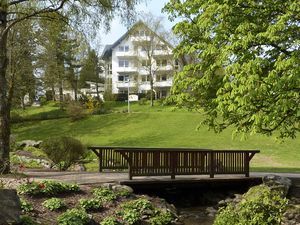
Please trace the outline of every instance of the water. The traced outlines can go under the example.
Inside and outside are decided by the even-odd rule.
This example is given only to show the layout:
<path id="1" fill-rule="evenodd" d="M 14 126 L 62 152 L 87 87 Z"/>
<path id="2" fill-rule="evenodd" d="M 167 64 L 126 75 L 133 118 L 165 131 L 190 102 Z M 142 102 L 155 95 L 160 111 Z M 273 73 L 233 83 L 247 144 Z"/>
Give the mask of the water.
<path id="1" fill-rule="evenodd" d="M 201 207 L 202 206 L 198 207 L 182 208 L 178 208 L 178 209 L 180 216 L 181 219 L 180 220 L 183 224 L 188 225 L 212 225 L 213 223 L 214 218 L 207 215 L 205 212 L 206 207 Z"/>

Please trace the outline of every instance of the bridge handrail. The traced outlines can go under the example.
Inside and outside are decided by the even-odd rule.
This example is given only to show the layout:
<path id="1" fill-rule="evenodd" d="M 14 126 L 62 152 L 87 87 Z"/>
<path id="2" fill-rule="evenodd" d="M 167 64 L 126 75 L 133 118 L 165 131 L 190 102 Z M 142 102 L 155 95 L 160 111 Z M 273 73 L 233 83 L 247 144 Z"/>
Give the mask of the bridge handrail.
<path id="1" fill-rule="evenodd" d="M 99 173 L 104 169 L 124 169 L 128 168 L 129 172 L 129 180 L 134 176 L 157 176 L 170 175 L 173 180 L 175 175 L 206 174 L 213 178 L 215 174 L 244 174 L 247 178 L 249 175 L 249 165 L 251 160 L 255 154 L 261 152 L 258 150 L 219 150 L 190 148 L 156 148 L 134 147 L 122 147 L 100 146 L 93 146 L 88 148 L 93 151 L 99 158 Z"/>

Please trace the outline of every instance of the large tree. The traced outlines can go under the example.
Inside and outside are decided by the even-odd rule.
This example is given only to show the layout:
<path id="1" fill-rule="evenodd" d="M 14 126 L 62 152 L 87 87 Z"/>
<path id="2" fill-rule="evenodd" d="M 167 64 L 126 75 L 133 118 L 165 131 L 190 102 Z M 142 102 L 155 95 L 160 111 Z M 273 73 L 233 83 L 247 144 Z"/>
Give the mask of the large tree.
<path id="1" fill-rule="evenodd" d="M 184 18 L 173 27 L 174 32 L 180 37 L 181 41 L 175 51 L 177 56 L 191 55 L 198 60 L 185 66 L 182 72 L 178 74 L 173 89 L 179 103 L 193 109 L 204 109 L 207 116 L 205 123 L 216 131 L 220 131 L 231 125 L 235 127 L 237 132 L 271 134 L 275 133 L 280 137 L 295 137 L 299 129 L 300 113 L 300 4 L 298 0 L 275 1 L 271 0 L 235 0 L 229 1 L 221 0 L 217 1 L 213 0 L 171 0 L 163 9 L 169 13 L 171 20 L 179 17 Z"/>
<path id="2" fill-rule="evenodd" d="M 14 26 L 28 19 L 35 19 L 39 17 L 44 17 L 49 18 L 58 11 L 67 18 L 71 18 L 70 23 L 73 25 L 84 23 L 83 29 L 94 27 L 104 24 L 107 27 L 109 27 L 109 23 L 113 17 L 119 15 L 123 18 L 131 18 L 134 6 L 139 0 L 112 0 L 108 1 L 102 0 L 52 0 L 54 1 L 44 0 L 39 1 L 33 0 L 1 0 L 0 3 L 0 127 L 0 172 L 8 173 L 10 169 L 9 162 L 9 157 L 10 145 L 9 141 L 10 137 L 10 116 L 11 102 L 9 98 L 9 87 L 7 82 L 8 48 L 7 43 L 9 32 Z M 89 29 L 89 31 L 94 31 L 97 29 Z"/>

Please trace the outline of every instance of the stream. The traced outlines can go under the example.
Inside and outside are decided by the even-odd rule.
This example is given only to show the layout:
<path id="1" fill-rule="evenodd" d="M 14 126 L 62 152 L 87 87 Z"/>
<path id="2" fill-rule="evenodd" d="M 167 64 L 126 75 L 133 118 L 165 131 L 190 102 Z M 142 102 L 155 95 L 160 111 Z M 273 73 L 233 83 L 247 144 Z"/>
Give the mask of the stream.
<path id="1" fill-rule="evenodd" d="M 206 207 L 203 207 L 199 206 L 201 207 L 182 208 L 177 208 L 180 216 L 181 218 L 181 222 L 186 225 L 212 225 L 213 223 L 214 218 L 207 215 L 205 212 Z"/>

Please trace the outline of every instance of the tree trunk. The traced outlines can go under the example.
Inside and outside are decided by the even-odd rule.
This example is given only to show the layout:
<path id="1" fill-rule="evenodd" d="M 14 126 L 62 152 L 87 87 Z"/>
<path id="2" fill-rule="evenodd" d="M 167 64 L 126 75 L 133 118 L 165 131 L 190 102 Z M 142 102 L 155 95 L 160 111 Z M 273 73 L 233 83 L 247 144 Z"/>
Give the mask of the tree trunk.
<path id="1" fill-rule="evenodd" d="M 51 89 L 52 95 L 52 100 L 55 101 L 56 101 L 55 94 L 55 89 L 53 85 L 52 85 Z"/>
<path id="2" fill-rule="evenodd" d="M 154 84 L 152 75 L 149 76 L 151 76 L 150 81 L 150 90 L 151 88 L 150 95 L 150 106 L 153 107 L 154 106 L 153 95 L 153 85 L 154 87 L 153 82 Z"/>
<path id="3" fill-rule="evenodd" d="M 60 108 L 63 109 L 63 99 L 64 101 L 63 96 L 63 88 L 62 81 L 60 81 L 59 84 L 59 94 Z"/>
<path id="4" fill-rule="evenodd" d="M 8 61 L 7 54 L 7 32 L 4 31 L 7 25 L 7 12 L 4 6 L 0 8 L 0 35 L 1 33 L 0 40 L 0 173 L 6 174 L 10 172 L 10 160 L 9 156 L 10 146 L 10 106 L 8 100 L 8 95 L 7 91 L 8 89 L 7 84 L 6 73 Z"/>

